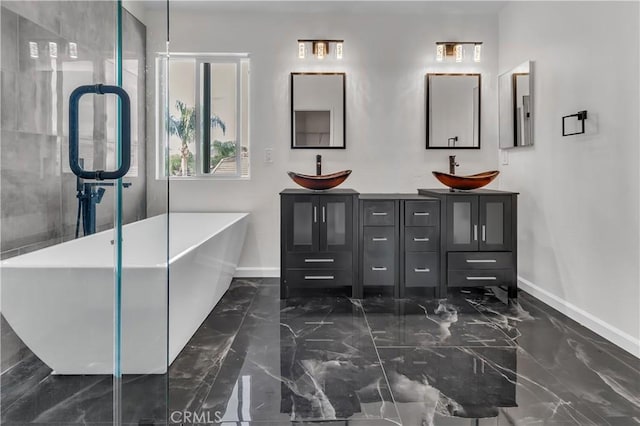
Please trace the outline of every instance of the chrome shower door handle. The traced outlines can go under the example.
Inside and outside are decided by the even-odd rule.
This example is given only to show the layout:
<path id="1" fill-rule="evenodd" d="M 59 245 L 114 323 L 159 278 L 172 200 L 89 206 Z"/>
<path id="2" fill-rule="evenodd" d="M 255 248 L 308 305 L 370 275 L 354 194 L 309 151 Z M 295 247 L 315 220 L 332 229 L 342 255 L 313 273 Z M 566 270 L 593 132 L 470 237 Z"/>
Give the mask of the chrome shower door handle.
<path id="1" fill-rule="evenodd" d="M 84 179 L 107 180 L 113 180 L 121 178 L 125 176 L 129 170 L 130 166 L 131 152 L 131 122 L 131 110 L 129 97 L 125 90 L 118 86 L 97 84 L 91 85 L 80 86 L 71 93 L 69 101 L 69 162 L 72 172 L 78 177 Z M 84 170 L 79 161 L 79 102 L 81 97 L 86 94 L 114 94 L 118 96 L 120 100 L 121 113 L 120 134 L 121 148 L 120 152 L 121 156 L 121 161 L 118 169 L 112 171 L 98 170 L 92 171 Z"/>

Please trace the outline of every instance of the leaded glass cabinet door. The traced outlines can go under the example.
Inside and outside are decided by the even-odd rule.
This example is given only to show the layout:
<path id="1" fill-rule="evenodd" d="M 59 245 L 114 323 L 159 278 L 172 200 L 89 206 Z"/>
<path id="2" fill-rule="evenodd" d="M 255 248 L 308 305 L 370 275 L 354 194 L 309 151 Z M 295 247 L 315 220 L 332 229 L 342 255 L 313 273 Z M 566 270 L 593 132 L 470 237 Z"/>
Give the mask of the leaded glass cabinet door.
<path id="1" fill-rule="evenodd" d="M 511 196 L 479 196 L 479 250 L 484 251 L 508 251 L 512 250 L 511 243 Z"/>
<path id="2" fill-rule="evenodd" d="M 350 251 L 354 245 L 351 237 L 353 230 L 353 222 L 352 218 L 353 200 L 352 196 L 324 196 L 320 198 L 320 249 L 324 251 Z"/>
<path id="3" fill-rule="evenodd" d="M 478 234 L 479 230 L 478 223 L 478 196 L 471 196 L 462 195 L 447 197 L 447 228 L 448 232 L 447 239 L 447 247 L 449 251 L 474 251 L 478 250 Z"/>

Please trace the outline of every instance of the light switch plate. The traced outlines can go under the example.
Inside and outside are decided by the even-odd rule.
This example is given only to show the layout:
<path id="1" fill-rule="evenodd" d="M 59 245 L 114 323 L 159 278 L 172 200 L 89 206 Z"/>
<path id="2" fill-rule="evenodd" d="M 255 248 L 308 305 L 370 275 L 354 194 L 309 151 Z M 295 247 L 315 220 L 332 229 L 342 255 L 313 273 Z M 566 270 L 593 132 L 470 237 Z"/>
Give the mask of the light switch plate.
<path id="1" fill-rule="evenodd" d="M 509 151 L 507 150 L 501 150 L 501 164 L 504 165 L 508 165 L 509 163 Z"/>
<path id="2" fill-rule="evenodd" d="M 264 159 L 265 163 L 273 163 L 273 149 L 271 148 L 266 148 L 264 152 Z"/>

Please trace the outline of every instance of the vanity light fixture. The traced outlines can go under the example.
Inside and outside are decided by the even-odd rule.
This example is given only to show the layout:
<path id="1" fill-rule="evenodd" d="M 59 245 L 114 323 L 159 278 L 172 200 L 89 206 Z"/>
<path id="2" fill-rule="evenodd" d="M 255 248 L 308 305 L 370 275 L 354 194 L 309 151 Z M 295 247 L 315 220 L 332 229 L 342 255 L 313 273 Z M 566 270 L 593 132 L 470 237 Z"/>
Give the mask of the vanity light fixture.
<path id="1" fill-rule="evenodd" d="M 335 58 L 339 60 L 343 58 L 343 40 L 324 40 L 304 39 L 300 39 L 298 42 L 298 59 L 306 59 L 307 45 L 310 43 L 312 55 L 321 60 L 327 57 L 331 54 L 330 45 L 335 44 Z"/>
<path id="2" fill-rule="evenodd" d="M 436 42 L 436 61 L 442 62 L 448 58 L 454 58 L 455 62 L 463 62 L 465 57 L 465 45 L 473 45 L 473 58 L 474 62 L 481 62 L 481 48 L 482 42 Z"/>

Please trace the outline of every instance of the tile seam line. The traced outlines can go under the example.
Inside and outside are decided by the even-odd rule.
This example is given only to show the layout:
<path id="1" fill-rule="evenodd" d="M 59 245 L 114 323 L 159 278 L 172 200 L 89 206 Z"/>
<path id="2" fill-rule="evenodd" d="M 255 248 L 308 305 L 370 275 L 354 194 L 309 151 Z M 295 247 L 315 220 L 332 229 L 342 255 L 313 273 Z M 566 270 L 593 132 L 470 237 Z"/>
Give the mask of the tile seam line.
<path id="1" fill-rule="evenodd" d="M 365 309 L 363 304 L 361 302 L 360 307 L 362 310 L 366 325 L 375 350 L 376 355 L 381 367 L 385 381 L 387 385 L 393 404 L 394 408 L 396 412 L 397 418 L 400 422 L 400 425 L 402 425 L 403 421 L 394 396 L 384 365 L 380 357 L 379 353 L 367 316 Z"/>

